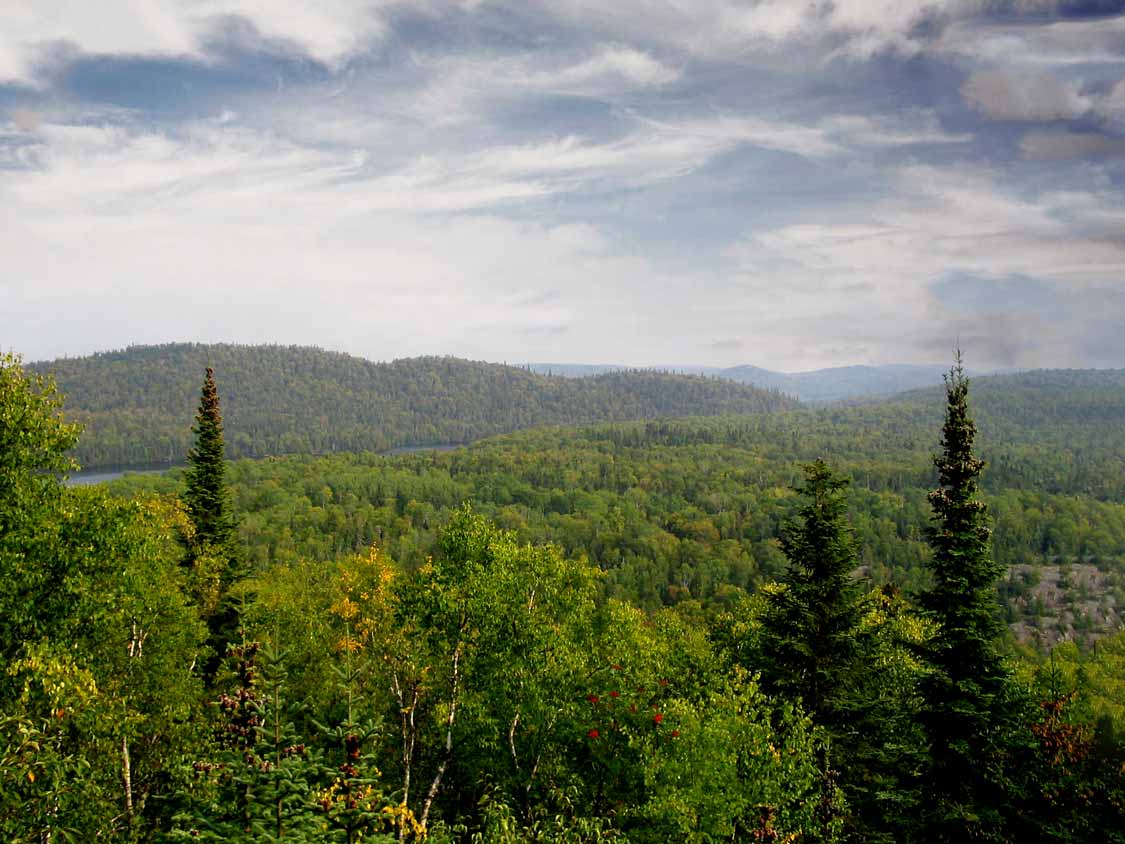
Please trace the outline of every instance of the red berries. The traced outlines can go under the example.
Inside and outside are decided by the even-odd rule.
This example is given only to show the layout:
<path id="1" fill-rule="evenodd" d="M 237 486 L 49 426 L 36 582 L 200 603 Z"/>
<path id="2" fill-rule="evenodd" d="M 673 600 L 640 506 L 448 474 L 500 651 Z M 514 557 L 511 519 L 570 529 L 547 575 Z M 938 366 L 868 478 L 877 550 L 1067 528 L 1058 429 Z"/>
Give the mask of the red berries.
<path id="1" fill-rule="evenodd" d="M 593 739 L 598 739 L 600 735 L 599 731 L 595 728 L 591 728 L 587 734 L 588 738 Z"/>

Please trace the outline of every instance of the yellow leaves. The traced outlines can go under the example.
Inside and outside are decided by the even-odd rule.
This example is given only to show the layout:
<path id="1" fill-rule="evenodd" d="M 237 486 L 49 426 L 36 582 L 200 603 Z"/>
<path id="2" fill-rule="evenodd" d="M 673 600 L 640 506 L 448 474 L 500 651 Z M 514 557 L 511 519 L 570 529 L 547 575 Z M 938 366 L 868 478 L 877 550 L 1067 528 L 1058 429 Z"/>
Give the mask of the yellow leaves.
<path id="1" fill-rule="evenodd" d="M 376 547 L 372 546 L 366 553 L 349 557 L 341 562 L 339 575 L 335 585 L 339 598 L 331 607 L 332 614 L 345 623 L 346 632 L 336 648 L 341 651 L 358 652 L 368 650 L 378 653 L 386 649 L 388 639 L 394 637 L 393 608 L 395 582 L 399 574 L 397 566 Z"/>
<path id="2" fill-rule="evenodd" d="M 425 840 L 427 831 L 405 803 L 383 804 L 386 797 L 376 786 L 369 784 L 360 786 L 337 777 L 328 788 L 314 794 L 314 801 L 331 817 L 345 817 L 348 813 L 359 810 L 365 813 L 377 812 L 378 819 L 373 826 L 383 825 L 387 828 L 402 831 L 401 840 Z M 382 774 L 375 769 L 374 776 L 379 778 Z M 365 826 L 371 821 L 365 821 Z"/>
<path id="3" fill-rule="evenodd" d="M 354 637 L 346 635 L 341 638 L 337 644 L 337 649 L 339 652 L 352 653 L 359 653 L 363 648 L 362 643 Z"/>
<path id="4" fill-rule="evenodd" d="M 396 805 L 384 807 L 381 812 L 395 828 L 418 840 L 424 840 L 427 836 L 426 826 L 420 822 L 410 808 L 404 802 Z"/>
<path id="5" fill-rule="evenodd" d="M 359 612 L 359 606 L 346 595 L 331 609 L 335 614 L 344 619 L 349 621 L 355 619 Z"/>

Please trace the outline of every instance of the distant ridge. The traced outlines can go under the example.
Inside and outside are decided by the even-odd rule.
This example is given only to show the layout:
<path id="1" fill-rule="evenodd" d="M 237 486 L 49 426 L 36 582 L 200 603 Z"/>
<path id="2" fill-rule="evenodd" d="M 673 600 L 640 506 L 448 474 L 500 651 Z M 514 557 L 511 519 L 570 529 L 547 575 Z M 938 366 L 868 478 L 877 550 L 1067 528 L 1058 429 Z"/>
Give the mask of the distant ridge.
<path id="1" fill-rule="evenodd" d="M 750 365 L 741 365 L 727 368 L 698 366 L 659 366 L 643 367 L 647 371 L 658 371 L 702 375 L 722 378 L 767 389 L 776 390 L 806 402 L 826 402 L 873 397 L 883 397 L 940 383 L 942 374 L 948 371 L 948 365 L 917 365 L 893 364 L 876 366 L 854 365 L 791 373 L 778 372 Z M 578 378 L 619 371 L 634 371 L 625 366 L 552 363 L 532 363 L 526 365 L 531 371 Z"/>
<path id="2" fill-rule="evenodd" d="M 29 369 L 55 375 L 70 417 L 86 425 L 76 455 L 84 468 L 181 462 L 191 441 L 190 429 L 205 365 L 214 367 L 223 407 L 228 457 L 390 449 L 403 446 L 469 442 L 487 436 L 543 425 L 637 420 L 694 415 L 762 413 L 793 408 L 798 402 L 777 392 L 720 379 L 647 371 L 611 372 L 584 379 L 549 377 L 523 368 L 444 357 L 424 357 L 381 363 L 312 347 L 185 344 L 165 344 L 30 364 Z"/>

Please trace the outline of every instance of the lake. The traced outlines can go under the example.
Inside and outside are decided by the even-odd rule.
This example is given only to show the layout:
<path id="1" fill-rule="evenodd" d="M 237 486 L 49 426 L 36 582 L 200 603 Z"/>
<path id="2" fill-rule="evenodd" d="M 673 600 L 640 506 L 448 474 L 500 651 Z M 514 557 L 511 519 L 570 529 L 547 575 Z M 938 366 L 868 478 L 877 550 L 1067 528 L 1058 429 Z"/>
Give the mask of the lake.
<path id="1" fill-rule="evenodd" d="M 82 471 L 71 474 L 64 482 L 66 486 L 87 486 L 111 481 L 122 477 L 127 474 L 159 474 L 178 467 L 164 465 L 159 467 L 128 467 L 115 470 L 100 469 L 88 471 Z"/>
<path id="2" fill-rule="evenodd" d="M 76 472 L 69 476 L 65 482 L 65 486 L 84 486 L 102 483 L 118 479 L 127 474 L 159 474 L 181 466 L 162 465 L 158 466 L 147 465 L 135 467 L 125 467 L 113 470 L 107 469 L 100 469 Z M 464 446 L 457 443 L 442 443 L 438 444 L 403 446 L 392 448 L 379 453 L 385 456 L 391 456 L 402 455 L 426 451 L 449 451 Z"/>

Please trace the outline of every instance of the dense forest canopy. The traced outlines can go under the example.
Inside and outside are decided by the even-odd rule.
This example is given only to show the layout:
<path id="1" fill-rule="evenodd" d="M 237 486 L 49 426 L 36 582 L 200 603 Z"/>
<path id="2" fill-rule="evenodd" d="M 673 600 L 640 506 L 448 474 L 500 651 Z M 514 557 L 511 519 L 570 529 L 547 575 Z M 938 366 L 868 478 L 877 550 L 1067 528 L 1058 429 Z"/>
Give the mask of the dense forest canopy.
<path id="1" fill-rule="evenodd" d="M 494 438 L 451 452 L 382 457 L 374 454 L 235 462 L 229 475 L 248 556 L 259 568 L 304 557 L 325 559 L 378 542 L 404 564 L 419 566 L 431 552 L 440 524 L 465 500 L 530 542 L 557 542 L 569 554 L 584 554 L 608 572 L 607 591 L 649 608 L 689 601 L 724 602 L 779 575 L 782 557 L 775 543 L 804 464 L 824 456 L 854 480 L 849 516 L 860 540 L 859 565 L 870 581 L 915 589 L 925 584 L 925 492 L 932 483 L 933 432 L 940 426 L 943 392 L 937 387 L 883 403 L 738 417 L 699 418 L 536 430 Z M 1085 637 L 1116 628 L 1125 591 L 1125 427 L 1112 422 L 1125 416 L 1125 381 L 1119 371 L 1058 371 L 976 379 L 973 384 L 980 445 L 989 462 L 983 480 L 994 515 L 993 553 L 1011 573 L 1003 586 L 1009 622 L 1025 640 Z M 143 490 L 175 491 L 176 478 L 133 477 L 112 485 L 124 495 Z"/>
<path id="2" fill-rule="evenodd" d="M 1119 434 L 1080 421 L 1114 406 L 1099 384 L 1071 378 L 1048 403 L 1033 378 L 1019 400 L 1038 405 L 1023 429 L 1000 398 L 981 424 L 1005 433 L 1003 470 L 981 490 L 975 448 L 997 448 L 972 425 L 963 381 L 883 406 L 549 428 L 510 434 L 456 450 L 387 457 L 373 453 L 222 461 L 228 424 L 210 370 L 199 395 L 189 469 L 81 489 L 62 486 L 77 430 L 63 420 L 52 385 L 0 359 L 0 558 L 5 639 L 0 676 L 0 829 L 13 843 L 52 840 L 525 844 L 690 842 L 1122 841 L 1125 791 L 1125 716 L 1118 693 L 1125 682 L 1125 634 L 1069 620 L 1038 639 L 1044 649 L 1060 634 L 1076 643 L 1011 658 L 995 583 L 999 577 L 1010 615 L 1027 610 L 1038 586 L 1025 572 L 1055 571 L 1111 598 L 1120 581 L 1125 525 L 1119 482 L 1096 483 L 1096 461 L 1114 453 Z M 944 416 L 945 432 L 935 480 L 931 453 Z M 1092 463 L 1084 473 L 1067 468 L 1081 454 Z"/>
<path id="3" fill-rule="evenodd" d="M 575 379 L 538 375 L 519 368 L 447 358 L 418 358 L 383 364 L 307 347 L 168 344 L 35 364 L 29 370 L 54 373 L 72 417 L 86 426 L 75 455 L 84 468 L 181 462 L 188 450 L 196 373 L 213 364 L 223 393 L 228 426 L 227 455 L 233 457 L 385 450 L 396 446 L 471 442 L 487 436 L 544 425 L 592 423 L 672 417 L 795 411 L 797 404 L 783 395 L 708 377 L 632 371 Z M 1070 468 L 1054 467 L 1043 482 L 1063 472 L 1090 474 L 1089 491 L 1102 498 L 1125 482 L 1125 434 L 1117 423 L 1125 413 L 1125 370 L 1047 370 L 975 379 L 975 401 L 983 436 L 996 446 L 1037 450 L 1041 461 L 1049 459 L 1048 451 L 1065 448 Z M 870 450 L 886 448 L 888 431 L 897 449 L 907 437 L 919 454 L 932 447 L 928 437 L 940 415 L 940 379 L 935 376 L 932 388 L 855 408 L 828 407 L 781 418 L 770 431 L 813 430 L 825 449 L 844 444 L 822 438 L 826 429 L 845 431 L 855 445 L 851 430 L 879 429 L 879 436 L 870 438 Z M 1107 464 L 1110 471 L 1089 471 Z"/>
<path id="4" fill-rule="evenodd" d="M 637 371 L 610 373 L 584 381 L 539 375 L 520 368 L 441 357 L 405 359 L 383 364 L 311 347 L 168 344 L 35 364 L 31 370 L 54 375 L 68 402 L 68 412 L 86 428 L 75 454 L 83 468 L 181 462 L 190 444 L 190 420 L 197 387 L 195 380 L 207 365 L 213 367 L 223 396 L 228 427 L 228 457 L 371 450 L 378 451 L 405 445 L 470 442 L 482 437 L 546 424 L 568 424 L 674 416 L 764 412 L 795 407 L 796 401 L 779 393 L 712 378 Z"/>
<path id="5" fill-rule="evenodd" d="M 927 387 L 939 381 L 945 369 L 940 366 L 915 365 L 845 366 L 790 373 L 774 371 L 751 365 L 740 365 L 731 367 L 675 366 L 666 367 L 671 371 L 719 377 L 768 389 L 773 389 L 807 402 L 828 402 L 871 397 L 884 397 L 912 389 Z M 584 377 L 628 369 L 620 366 L 553 363 L 528 364 L 533 371 L 570 377 Z"/>

